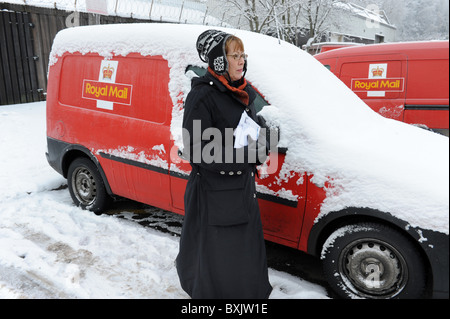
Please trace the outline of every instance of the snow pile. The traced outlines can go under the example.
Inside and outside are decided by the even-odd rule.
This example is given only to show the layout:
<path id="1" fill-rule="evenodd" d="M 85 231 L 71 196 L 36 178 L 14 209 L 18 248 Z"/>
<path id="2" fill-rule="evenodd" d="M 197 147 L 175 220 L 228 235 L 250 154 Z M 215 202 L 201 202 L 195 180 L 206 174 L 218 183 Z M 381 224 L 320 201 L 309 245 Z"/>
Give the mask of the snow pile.
<path id="1" fill-rule="evenodd" d="M 74 206 L 68 190 L 59 187 L 67 182 L 48 165 L 45 157 L 46 145 L 45 122 L 45 102 L 5 106 L 0 107 L 0 140 L 3 150 L 0 155 L 0 298 L 189 298 L 180 287 L 174 263 L 178 250 L 178 238 L 140 225 L 127 219 L 106 215 L 98 216 L 88 211 L 84 211 Z M 269 276 L 274 289 L 271 298 L 327 298 L 324 288 L 287 274 L 270 269 Z M 132 215 L 125 210 L 120 215 Z M 160 146 L 154 149 L 164 151 Z"/>
<path id="2" fill-rule="evenodd" d="M 313 175 L 313 182 L 321 187 L 326 186 L 328 196 L 321 208 L 321 216 L 348 207 L 369 207 L 390 213 L 416 227 L 431 229 L 449 234 L 449 147 L 448 138 L 397 121 L 386 119 L 374 112 L 314 58 L 294 46 L 270 37 L 241 30 L 223 29 L 242 38 L 249 56 L 247 77 L 265 96 L 271 105 L 264 108 L 261 113 L 270 124 L 280 126 L 281 136 L 280 146 L 289 148 L 279 177 L 291 176 L 290 171 Z M 63 30 L 56 36 L 49 63 L 53 65 L 64 52 L 95 52 L 109 59 L 116 55 L 126 55 L 131 52 L 137 52 L 143 55 L 161 55 L 169 61 L 170 73 L 169 88 L 174 107 L 172 115 L 171 131 L 176 145 L 181 146 L 181 125 L 182 111 L 180 103 L 189 91 L 189 81 L 185 74 L 187 65 L 205 66 L 198 57 L 195 47 L 197 36 L 207 28 L 203 26 L 159 24 L 141 24 L 137 25 L 115 25 L 75 28 Z"/>
<path id="3" fill-rule="evenodd" d="M 177 274 L 173 263 L 178 250 L 178 240 L 153 230 L 148 230 L 137 224 L 106 216 L 97 216 L 88 211 L 82 211 L 72 205 L 70 197 L 66 189 L 61 191 L 35 193 L 15 199 L 14 204 L 10 202 L 2 204 L 2 220 L 0 228 L 0 248 L 2 246 L 0 268 L 0 290 L 4 293 L 12 293 L 11 297 L 45 298 L 187 298 L 179 286 Z"/>

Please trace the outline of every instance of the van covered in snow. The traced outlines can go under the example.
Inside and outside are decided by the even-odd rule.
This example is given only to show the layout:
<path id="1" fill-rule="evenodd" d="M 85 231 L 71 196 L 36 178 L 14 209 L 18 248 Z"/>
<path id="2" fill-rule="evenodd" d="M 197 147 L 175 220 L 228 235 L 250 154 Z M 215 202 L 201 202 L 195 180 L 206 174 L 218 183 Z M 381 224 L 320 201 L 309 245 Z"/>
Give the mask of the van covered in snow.
<path id="1" fill-rule="evenodd" d="M 383 298 L 448 297 L 449 144 L 446 137 L 399 122 L 385 119 L 371 109 L 357 96 L 310 55 L 294 46 L 270 37 L 240 30 L 225 29 L 243 40 L 248 58 L 247 78 L 258 91 L 258 112 L 279 135 L 278 148 L 272 148 L 267 161 L 260 166 L 256 187 L 265 239 L 321 257 L 329 284 L 343 297 Z M 205 72 L 206 65 L 199 59 L 195 46 L 198 35 L 207 30 L 205 26 L 163 24 L 125 25 L 107 25 L 72 28 L 59 32 L 54 41 L 50 57 L 47 99 L 47 160 L 53 168 L 67 178 L 69 191 L 75 204 L 96 212 L 104 211 L 113 198 L 124 197 L 180 214 L 184 213 L 184 191 L 192 166 L 178 155 L 183 153 L 182 132 L 183 103 L 190 90 L 191 79 Z"/>
<path id="2" fill-rule="evenodd" d="M 375 111 L 385 117 L 424 127 L 449 137 L 449 41 L 425 41 L 416 42 L 380 44 L 338 49 L 318 54 L 313 56 L 325 65 Z"/>

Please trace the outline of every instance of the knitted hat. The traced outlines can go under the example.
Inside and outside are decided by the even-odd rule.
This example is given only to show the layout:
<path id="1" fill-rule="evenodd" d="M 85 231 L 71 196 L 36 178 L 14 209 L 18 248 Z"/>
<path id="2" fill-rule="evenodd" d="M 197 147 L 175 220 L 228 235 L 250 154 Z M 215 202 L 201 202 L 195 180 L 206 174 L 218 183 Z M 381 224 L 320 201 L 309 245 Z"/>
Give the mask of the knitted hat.
<path id="1" fill-rule="evenodd" d="M 203 62 L 208 63 L 209 67 L 218 75 L 222 75 L 228 71 L 228 61 L 226 56 L 225 45 L 227 38 L 232 35 L 225 32 L 211 29 L 204 32 L 198 37 L 196 45 L 198 53 L 200 58 Z"/>

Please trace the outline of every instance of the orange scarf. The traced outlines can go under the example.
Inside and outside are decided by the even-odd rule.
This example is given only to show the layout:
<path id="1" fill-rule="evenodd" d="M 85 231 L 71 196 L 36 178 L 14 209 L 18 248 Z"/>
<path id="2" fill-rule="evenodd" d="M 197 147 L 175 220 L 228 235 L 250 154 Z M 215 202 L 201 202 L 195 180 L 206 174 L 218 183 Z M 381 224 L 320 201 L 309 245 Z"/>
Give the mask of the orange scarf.
<path id="1" fill-rule="evenodd" d="M 248 106 L 249 101 L 249 97 L 248 93 L 243 90 L 247 86 L 247 82 L 245 78 L 243 80 L 243 84 L 236 88 L 231 86 L 230 85 L 228 81 L 225 77 L 224 75 L 217 75 L 212 69 L 208 67 L 208 71 L 216 78 L 229 90 L 239 98 L 239 100 L 243 103 Z"/>

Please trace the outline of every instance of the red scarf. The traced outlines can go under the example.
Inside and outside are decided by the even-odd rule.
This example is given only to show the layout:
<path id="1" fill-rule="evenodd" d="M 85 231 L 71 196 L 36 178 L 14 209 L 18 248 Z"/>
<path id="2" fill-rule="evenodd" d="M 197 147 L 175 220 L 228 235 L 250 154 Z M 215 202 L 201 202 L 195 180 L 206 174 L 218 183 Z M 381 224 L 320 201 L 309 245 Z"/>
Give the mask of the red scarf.
<path id="1" fill-rule="evenodd" d="M 247 82 L 245 78 L 243 80 L 243 84 L 236 88 L 231 86 L 230 85 L 228 81 L 224 75 L 217 75 L 212 69 L 208 67 L 208 71 L 216 78 L 229 90 L 239 98 L 239 100 L 243 103 L 248 106 L 249 101 L 249 97 L 248 93 L 243 90 L 247 86 Z"/>

